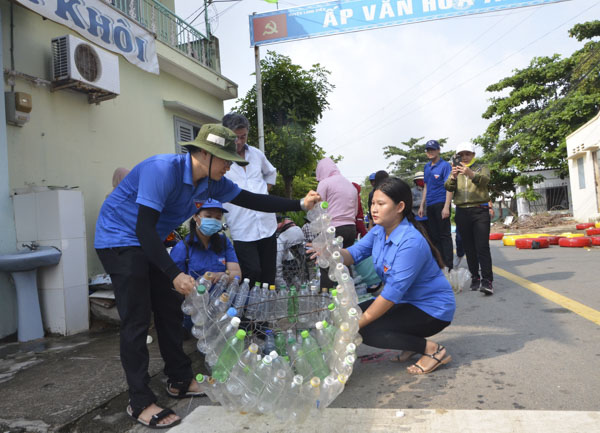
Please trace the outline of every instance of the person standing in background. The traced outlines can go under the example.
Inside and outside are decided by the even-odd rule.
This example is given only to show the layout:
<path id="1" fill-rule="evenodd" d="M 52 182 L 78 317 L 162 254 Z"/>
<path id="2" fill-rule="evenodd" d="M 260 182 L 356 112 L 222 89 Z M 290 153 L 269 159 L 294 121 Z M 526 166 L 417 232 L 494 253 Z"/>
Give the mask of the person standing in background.
<path id="1" fill-rule="evenodd" d="M 459 145 L 456 152 L 461 158 L 459 165 L 453 166 L 450 178 L 445 182 L 445 188 L 449 191 L 454 193 L 454 202 L 456 206 L 456 218 L 457 230 L 460 234 L 467 259 L 468 268 L 472 276 L 471 290 L 475 291 L 479 290 L 487 295 L 493 295 L 493 278 L 492 261 L 489 242 L 491 215 L 488 185 L 490 180 L 490 171 L 487 166 L 476 161 L 474 147 L 469 141 Z"/>
<path id="2" fill-rule="evenodd" d="M 277 221 L 275 214 L 255 211 L 227 203 L 223 205 L 229 213 L 226 218 L 235 250 L 242 272 L 243 278 L 248 278 L 252 287 L 256 281 L 263 283 L 274 284 L 275 280 L 277 252 L 277 241 L 276 237 Z M 223 117 L 222 124 L 233 131 L 236 135 L 237 154 L 248 162 L 247 166 L 232 165 L 226 177 L 235 183 L 241 188 L 254 193 L 267 194 L 276 182 L 276 169 L 260 150 L 247 144 L 247 138 L 249 130 L 249 123 L 246 117 L 237 113 L 229 113 Z"/>
<path id="3" fill-rule="evenodd" d="M 357 233 L 362 237 L 366 236 L 367 231 L 364 222 L 364 215 L 360 196 L 361 188 L 356 182 L 352 182 L 353 186 L 356 188 L 358 197 L 358 208 L 356 216 L 356 221 L 355 221 Z"/>
<path id="4" fill-rule="evenodd" d="M 452 200 L 452 192 L 446 190 L 444 184 L 450 175 L 451 171 L 451 165 L 440 157 L 441 148 L 439 142 L 435 140 L 430 140 L 425 144 L 426 152 L 429 162 L 425 165 L 424 174 L 424 184 L 423 196 L 418 213 L 421 218 L 427 216 L 427 228 L 429 236 L 431 240 L 440 252 L 446 266 L 450 271 L 453 267 L 453 249 L 451 233 L 451 223 L 450 219 L 451 211 L 450 204 Z"/>
<path id="5" fill-rule="evenodd" d="M 419 216 L 418 213 L 422 199 L 424 186 L 424 174 L 421 170 L 414 175 L 413 179 L 414 185 L 411 191 L 413 198 L 413 212 L 415 216 L 415 220 L 427 231 L 427 216 Z"/>
<path id="6" fill-rule="evenodd" d="M 356 236 L 356 215 L 358 207 L 358 197 L 356 189 L 349 180 L 342 176 L 336 164 L 329 158 L 324 158 L 318 162 L 316 170 L 316 178 L 319 183 L 317 187 L 317 192 L 321 197 L 323 201 L 327 201 L 329 205 L 327 211 L 331 218 L 331 224 L 336 230 L 336 236 L 341 236 L 343 239 L 343 248 L 347 248 L 354 243 Z M 334 283 L 328 278 L 328 270 L 321 271 L 321 288 L 330 288 L 334 287 Z"/>

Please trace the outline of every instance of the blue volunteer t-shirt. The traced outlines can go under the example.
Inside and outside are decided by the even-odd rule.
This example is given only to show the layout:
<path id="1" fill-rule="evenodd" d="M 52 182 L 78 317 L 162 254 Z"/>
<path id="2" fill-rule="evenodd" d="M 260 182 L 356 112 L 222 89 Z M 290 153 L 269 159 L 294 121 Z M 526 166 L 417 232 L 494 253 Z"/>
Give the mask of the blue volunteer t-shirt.
<path id="1" fill-rule="evenodd" d="M 405 218 L 386 240 L 385 229 L 381 226 L 377 225 L 366 234 L 359 242 L 347 249 L 357 263 L 372 254 L 375 270 L 385 285 L 380 296 L 396 304 L 407 303 L 414 305 L 431 316 L 444 321 L 452 321 L 456 307 L 454 294 L 452 288 L 435 259 L 427 242 L 421 233 Z"/>
<path id="2" fill-rule="evenodd" d="M 237 196 L 241 190 L 237 185 L 224 177 L 217 181 L 210 181 L 210 195 L 208 189 L 208 177 L 201 179 L 195 187 L 193 183 L 191 154 L 165 154 L 151 157 L 137 164 L 107 198 L 101 208 L 96 225 L 94 248 L 99 249 L 126 246 L 139 246 L 140 244 L 135 232 L 139 205 L 143 205 L 159 211 L 160 215 L 156 228 L 161 239 L 165 239 L 171 231 L 196 212 L 198 206 L 210 197 L 223 202 L 228 202 Z"/>
<path id="3" fill-rule="evenodd" d="M 200 241 L 196 240 L 189 249 L 189 253 L 183 241 L 178 242 L 172 249 L 170 255 L 181 271 L 196 278 L 202 276 L 206 271 L 215 272 L 225 272 L 227 263 L 232 262 L 239 263 L 233 245 L 224 234 L 219 236 L 226 241 L 226 246 L 224 250 L 218 253 L 213 250 L 210 241 L 206 250 Z M 189 261 L 186 266 L 186 259 L 189 254 Z"/>
<path id="4" fill-rule="evenodd" d="M 424 181 L 427 187 L 426 198 L 426 207 L 440 202 L 444 203 L 446 199 L 446 191 L 444 184 L 450 175 L 452 170 L 450 163 L 442 159 L 440 159 L 433 167 L 431 161 L 425 165 L 424 174 Z"/>

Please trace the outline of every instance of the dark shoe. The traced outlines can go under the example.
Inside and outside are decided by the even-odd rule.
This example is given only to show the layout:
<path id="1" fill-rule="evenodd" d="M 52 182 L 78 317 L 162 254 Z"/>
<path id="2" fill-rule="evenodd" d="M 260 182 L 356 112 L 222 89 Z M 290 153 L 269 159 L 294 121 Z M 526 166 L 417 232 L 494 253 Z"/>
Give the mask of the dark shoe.
<path id="1" fill-rule="evenodd" d="M 482 279 L 481 282 L 481 286 L 480 291 L 487 295 L 493 295 L 493 288 L 492 281 L 486 279 Z"/>
<path id="2" fill-rule="evenodd" d="M 478 291 L 480 288 L 481 281 L 480 278 L 472 278 L 470 289 L 473 291 Z"/>

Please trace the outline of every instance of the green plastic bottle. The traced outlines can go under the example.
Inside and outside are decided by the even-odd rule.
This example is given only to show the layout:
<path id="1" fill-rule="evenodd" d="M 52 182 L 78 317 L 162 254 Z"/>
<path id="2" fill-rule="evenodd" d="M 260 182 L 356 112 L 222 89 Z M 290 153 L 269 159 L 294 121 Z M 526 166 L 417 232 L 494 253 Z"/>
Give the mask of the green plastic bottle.
<path id="1" fill-rule="evenodd" d="M 220 354 L 216 363 L 213 369 L 213 377 L 220 382 L 226 382 L 231 371 L 238 361 L 244 349 L 244 340 L 246 336 L 246 332 L 243 330 L 238 330 L 235 336 L 229 340 Z"/>
<path id="2" fill-rule="evenodd" d="M 322 379 L 328 376 L 330 371 L 324 359 L 318 343 L 310 334 L 307 329 L 301 332 L 301 335 L 303 339 L 302 344 L 302 348 L 304 352 L 304 355 L 313 369 L 314 375 Z"/>
<path id="3" fill-rule="evenodd" d="M 276 333 L 275 338 L 275 347 L 277 352 L 279 356 L 283 357 L 287 355 L 287 338 L 285 333 L 280 331 Z"/>
<path id="4" fill-rule="evenodd" d="M 291 286 L 288 297 L 288 321 L 291 323 L 296 323 L 298 318 L 298 299 L 296 290 L 295 286 Z"/>

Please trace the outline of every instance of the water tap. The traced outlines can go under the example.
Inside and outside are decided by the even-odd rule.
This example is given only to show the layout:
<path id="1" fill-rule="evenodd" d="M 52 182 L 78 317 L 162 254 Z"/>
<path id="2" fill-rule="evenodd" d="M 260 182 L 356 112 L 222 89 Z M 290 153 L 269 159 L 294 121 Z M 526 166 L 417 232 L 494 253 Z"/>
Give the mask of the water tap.
<path id="1" fill-rule="evenodd" d="M 22 246 L 23 247 L 27 248 L 32 251 L 36 251 L 39 246 L 40 245 L 36 242 L 34 241 L 29 244 L 23 243 Z"/>

